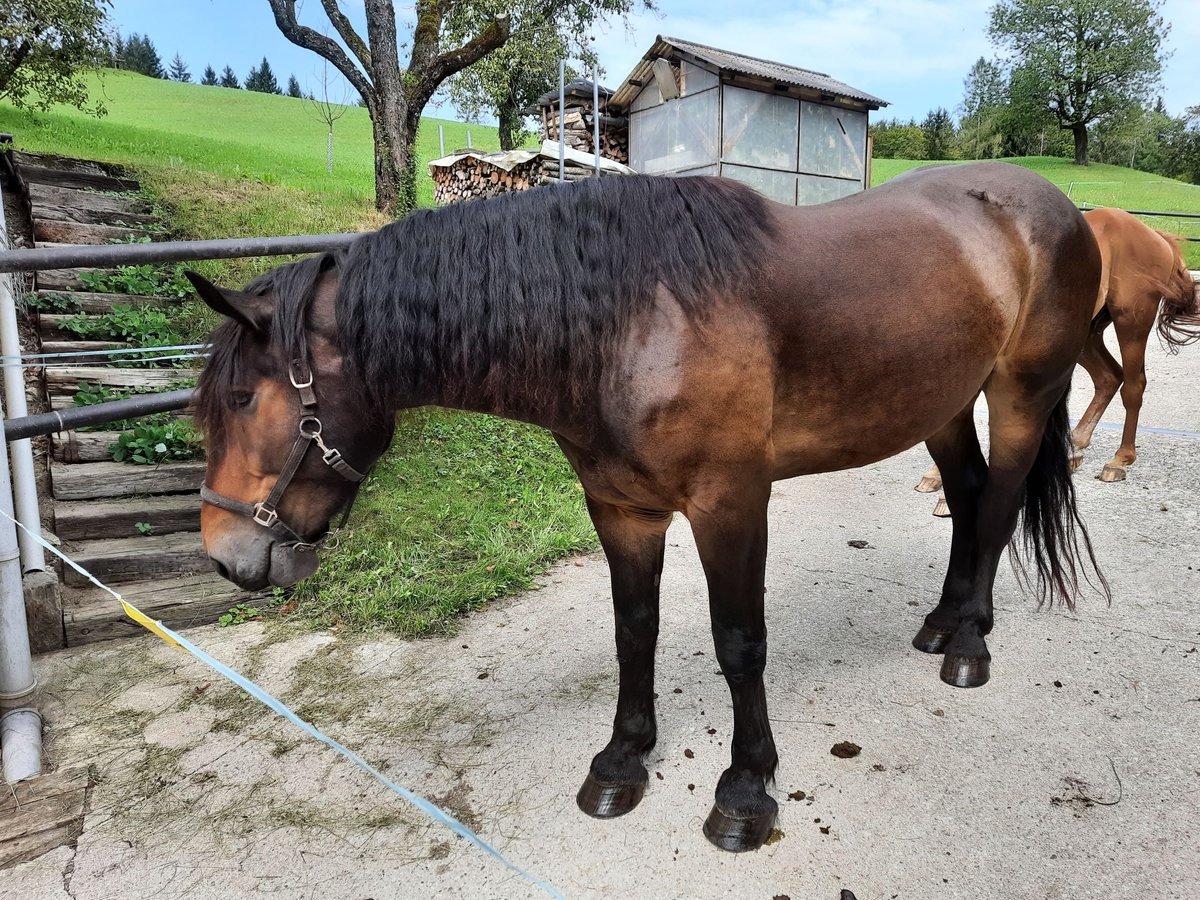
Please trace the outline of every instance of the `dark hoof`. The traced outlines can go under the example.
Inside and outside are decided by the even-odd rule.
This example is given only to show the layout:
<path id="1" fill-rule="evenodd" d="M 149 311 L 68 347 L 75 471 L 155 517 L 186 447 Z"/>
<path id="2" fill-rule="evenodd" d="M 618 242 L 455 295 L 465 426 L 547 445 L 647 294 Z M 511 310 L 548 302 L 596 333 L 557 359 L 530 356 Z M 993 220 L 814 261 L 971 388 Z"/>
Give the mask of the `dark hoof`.
<path id="1" fill-rule="evenodd" d="M 742 852 L 756 850 L 766 842 L 776 821 L 776 814 L 774 810 L 756 817 L 741 819 L 729 817 L 714 806 L 703 826 L 703 833 L 710 842 L 719 848 L 731 852 Z"/>
<path id="2" fill-rule="evenodd" d="M 620 816 L 629 812 L 636 807 L 643 797 L 646 785 L 645 781 L 633 784 L 604 784 L 596 779 L 589 773 L 577 796 L 577 804 L 582 811 L 592 817 L 605 819 Z"/>
<path id="3" fill-rule="evenodd" d="M 951 686 L 966 688 L 982 686 L 990 679 L 990 660 L 986 658 L 977 658 L 967 657 L 956 654 L 948 654 L 944 658 L 940 674 L 941 679 Z"/>
<path id="4" fill-rule="evenodd" d="M 921 652 L 932 654 L 939 654 L 943 652 L 953 636 L 953 631 L 944 631 L 933 628 L 924 623 L 912 641 L 913 646 Z"/>

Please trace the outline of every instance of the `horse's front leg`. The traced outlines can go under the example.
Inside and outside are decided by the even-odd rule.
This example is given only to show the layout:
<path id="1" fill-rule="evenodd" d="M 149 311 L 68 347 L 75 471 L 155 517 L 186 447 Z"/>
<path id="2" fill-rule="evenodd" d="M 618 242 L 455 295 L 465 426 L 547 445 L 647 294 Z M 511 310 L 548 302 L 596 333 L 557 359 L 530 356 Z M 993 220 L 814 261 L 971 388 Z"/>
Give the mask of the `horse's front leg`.
<path id="1" fill-rule="evenodd" d="M 778 759 L 768 718 L 763 677 L 767 650 L 764 614 L 765 561 L 767 545 L 767 503 L 770 487 L 748 489 L 740 484 L 737 496 L 724 497 L 717 503 L 705 503 L 705 512 L 691 514 L 692 527 L 708 582 L 712 630 L 717 658 L 731 693 L 734 721 L 730 767 L 721 775 L 716 791 L 716 803 L 703 827 L 709 841 L 728 851 L 755 850 L 765 842 L 775 822 L 779 805 L 766 793 L 766 784 L 773 778 Z"/>
<path id="2" fill-rule="evenodd" d="M 665 545 L 665 532 L 671 521 L 670 512 L 631 511 L 588 497 L 588 508 L 609 563 L 614 607 L 615 629 L 620 678 L 618 699 L 611 740 L 593 759 L 588 776 L 576 799 L 583 812 L 599 818 L 610 818 L 629 812 L 641 801 L 649 775 L 641 759 L 657 740 L 654 701 L 654 657 L 659 625 L 659 584 Z"/>

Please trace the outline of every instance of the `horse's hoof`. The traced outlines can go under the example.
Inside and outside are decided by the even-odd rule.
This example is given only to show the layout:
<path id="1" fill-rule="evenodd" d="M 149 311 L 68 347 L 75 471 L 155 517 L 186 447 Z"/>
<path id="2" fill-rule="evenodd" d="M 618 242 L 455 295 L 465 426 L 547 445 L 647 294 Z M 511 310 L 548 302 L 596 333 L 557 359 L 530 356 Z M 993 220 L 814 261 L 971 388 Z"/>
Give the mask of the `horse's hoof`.
<path id="1" fill-rule="evenodd" d="M 953 636 L 954 632 L 935 629 L 924 623 L 911 643 L 920 652 L 932 654 L 939 654 L 943 652 Z"/>
<path id="2" fill-rule="evenodd" d="M 938 498 L 938 500 L 932 513 L 933 516 L 941 518 L 950 518 L 952 515 L 947 502 L 944 496 Z"/>
<path id="3" fill-rule="evenodd" d="M 1100 475 L 1098 477 L 1100 481 L 1107 483 L 1123 482 L 1126 478 L 1126 467 L 1105 464 Z"/>
<path id="4" fill-rule="evenodd" d="M 775 810 L 747 819 L 734 818 L 726 815 L 715 804 L 703 826 L 703 833 L 710 842 L 719 848 L 731 852 L 745 852 L 759 849 L 767 840 L 776 822 L 777 814 Z"/>
<path id="5" fill-rule="evenodd" d="M 932 493 L 941 489 L 943 480 L 939 477 L 934 477 L 926 475 L 921 478 L 920 482 L 916 485 L 915 490 L 922 493 Z"/>
<path id="6" fill-rule="evenodd" d="M 587 777 L 577 796 L 577 804 L 582 811 L 592 817 L 604 819 L 617 817 L 626 814 L 635 808 L 644 796 L 646 781 L 632 784 L 606 784 L 599 781 L 589 772 Z"/>
<path id="7" fill-rule="evenodd" d="M 1073 472 L 1079 468 L 1083 461 L 1084 456 L 1082 450 L 1076 448 L 1072 450 L 1069 458 L 1070 462 L 1070 471 Z"/>
<path id="8" fill-rule="evenodd" d="M 952 686 L 966 688 L 982 686 L 990 679 L 990 660 L 986 658 L 967 657 L 956 654 L 948 654 L 944 657 L 940 674 L 941 680 Z"/>

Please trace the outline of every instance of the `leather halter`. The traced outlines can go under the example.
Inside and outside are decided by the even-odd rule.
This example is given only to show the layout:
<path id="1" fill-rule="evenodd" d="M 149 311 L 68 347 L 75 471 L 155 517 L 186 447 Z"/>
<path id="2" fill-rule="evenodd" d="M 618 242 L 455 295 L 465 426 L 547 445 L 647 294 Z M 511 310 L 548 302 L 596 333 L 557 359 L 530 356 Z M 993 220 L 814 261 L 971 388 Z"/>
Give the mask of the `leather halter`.
<path id="1" fill-rule="evenodd" d="M 314 541 L 307 541 L 295 530 L 281 520 L 278 513 L 278 505 L 311 446 L 315 444 L 322 453 L 322 461 L 345 479 L 356 484 L 355 492 L 343 509 L 342 524 L 344 524 L 357 497 L 358 487 L 367 476 L 348 464 L 337 449 L 327 446 L 322 436 L 323 425 L 317 415 L 317 402 L 313 386 L 313 376 L 311 370 L 304 372 L 301 360 L 294 360 L 289 367 L 289 380 L 299 393 L 301 410 L 297 436 L 290 453 L 271 491 L 265 499 L 253 504 L 230 498 L 211 489 L 206 483 L 201 486 L 200 493 L 202 501 L 225 510 L 250 517 L 253 521 L 284 539 L 283 545 L 299 552 L 317 550 L 330 535 L 329 531 Z"/>

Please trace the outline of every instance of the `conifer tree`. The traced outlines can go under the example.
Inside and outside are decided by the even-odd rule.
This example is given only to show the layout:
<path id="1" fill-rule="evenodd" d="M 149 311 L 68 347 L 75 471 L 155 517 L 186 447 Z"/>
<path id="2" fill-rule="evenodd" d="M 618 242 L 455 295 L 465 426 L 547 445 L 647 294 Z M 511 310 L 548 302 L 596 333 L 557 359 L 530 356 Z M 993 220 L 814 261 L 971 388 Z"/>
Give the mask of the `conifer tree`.
<path id="1" fill-rule="evenodd" d="M 175 81 L 182 82 L 191 82 L 191 75 L 185 63 L 177 51 L 170 66 L 170 78 Z"/>
<path id="2" fill-rule="evenodd" d="M 289 77 L 288 85 L 286 92 L 287 96 L 295 98 L 303 98 L 303 94 L 297 79 L 294 74 Z"/>
<path id="3" fill-rule="evenodd" d="M 223 87 L 238 89 L 241 85 L 236 75 L 230 66 L 226 65 L 221 75 L 219 84 Z"/>
<path id="4" fill-rule="evenodd" d="M 216 86 L 218 82 L 217 74 L 211 65 L 206 65 L 200 84 L 207 86 Z"/>
<path id="5" fill-rule="evenodd" d="M 252 67 L 250 73 L 246 79 L 245 84 L 246 90 L 278 94 L 282 93 L 274 74 L 266 57 L 264 57 L 260 67 Z"/>

